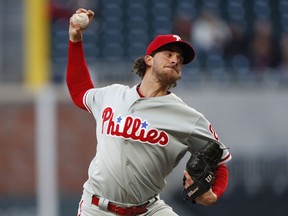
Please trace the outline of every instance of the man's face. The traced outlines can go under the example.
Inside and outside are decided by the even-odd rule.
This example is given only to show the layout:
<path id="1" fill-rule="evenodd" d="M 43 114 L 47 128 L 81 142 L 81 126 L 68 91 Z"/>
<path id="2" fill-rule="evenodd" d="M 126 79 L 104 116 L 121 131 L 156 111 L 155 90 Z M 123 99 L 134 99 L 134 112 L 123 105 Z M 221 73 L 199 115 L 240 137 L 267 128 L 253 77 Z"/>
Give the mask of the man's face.
<path id="1" fill-rule="evenodd" d="M 181 79 L 183 60 L 182 54 L 181 50 L 178 47 L 174 46 L 166 49 L 162 51 L 157 52 L 153 58 L 152 73 L 157 79 L 160 82 L 165 85 L 169 85 L 171 87 L 175 86 L 177 81 Z"/>

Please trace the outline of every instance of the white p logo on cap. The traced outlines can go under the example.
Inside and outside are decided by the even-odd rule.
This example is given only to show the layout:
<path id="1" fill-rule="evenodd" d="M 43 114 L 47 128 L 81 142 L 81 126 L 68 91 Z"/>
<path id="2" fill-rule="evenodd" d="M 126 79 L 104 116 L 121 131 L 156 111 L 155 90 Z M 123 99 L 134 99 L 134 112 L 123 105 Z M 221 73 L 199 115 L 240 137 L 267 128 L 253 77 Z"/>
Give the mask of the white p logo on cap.
<path id="1" fill-rule="evenodd" d="M 182 38 L 177 35 L 173 35 L 174 38 L 176 38 L 176 41 L 180 41 L 181 39 Z"/>

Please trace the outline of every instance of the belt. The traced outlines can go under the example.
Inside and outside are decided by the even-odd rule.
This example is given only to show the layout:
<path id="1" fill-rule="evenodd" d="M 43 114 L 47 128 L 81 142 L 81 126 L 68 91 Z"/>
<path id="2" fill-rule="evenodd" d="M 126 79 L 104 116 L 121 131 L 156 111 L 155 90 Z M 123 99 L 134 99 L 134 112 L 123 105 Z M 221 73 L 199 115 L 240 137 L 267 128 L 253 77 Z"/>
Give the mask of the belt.
<path id="1" fill-rule="evenodd" d="M 148 211 L 149 210 L 145 207 L 150 203 L 148 202 L 146 203 L 138 206 L 134 206 L 128 207 L 122 206 L 109 202 L 107 206 L 107 210 L 118 215 L 132 216 L 136 216 L 137 215 L 142 214 Z M 100 198 L 98 198 L 98 197 L 94 195 L 93 194 L 91 203 L 97 206 L 99 206 L 99 204 Z"/>

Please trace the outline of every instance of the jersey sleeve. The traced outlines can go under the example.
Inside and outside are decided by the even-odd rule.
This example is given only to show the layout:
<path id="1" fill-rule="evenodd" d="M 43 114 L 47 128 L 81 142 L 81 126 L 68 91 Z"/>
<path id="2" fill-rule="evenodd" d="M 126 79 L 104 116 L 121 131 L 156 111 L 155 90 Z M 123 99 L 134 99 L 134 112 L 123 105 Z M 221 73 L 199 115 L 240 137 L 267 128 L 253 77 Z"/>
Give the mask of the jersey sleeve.
<path id="1" fill-rule="evenodd" d="M 83 109 L 87 109 L 83 102 L 86 94 L 89 89 L 94 88 L 84 56 L 84 51 L 82 42 L 75 42 L 69 41 L 68 48 L 68 59 L 66 77 L 66 81 L 69 92 L 74 104 Z"/>
<path id="2" fill-rule="evenodd" d="M 90 89 L 84 94 L 83 99 L 83 103 L 86 109 L 89 112 L 95 115 L 95 111 L 100 110 L 100 106 L 103 95 L 103 90 L 100 89 L 102 88 L 92 88 L 94 89 Z"/>
<path id="3" fill-rule="evenodd" d="M 227 167 L 225 163 L 231 160 L 231 156 L 226 146 L 220 141 L 215 129 L 214 128 L 210 122 L 201 114 L 197 122 L 196 123 L 194 128 L 188 139 L 187 143 L 189 151 L 192 153 L 199 150 L 209 142 L 214 141 L 220 144 L 220 145 L 223 150 L 223 152 L 221 160 L 218 164 L 218 166 L 215 172 L 215 179 L 212 186 L 212 191 L 216 194 L 218 199 L 222 196 L 225 191 L 227 187 L 228 181 L 228 171 Z"/>
<path id="4" fill-rule="evenodd" d="M 228 184 L 228 170 L 226 165 L 224 164 L 222 164 L 218 166 L 215 172 L 215 178 L 212 187 L 212 191 L 216 194 L 218 199 L 223 195 L 227 188 Z"/>
<path id="5" fill-rule="evenodd" d="M 87 110 L 95 116 L 97 116 L 98 111 L 100 111 L 102 107 L 105 103 L 105 97 L 109 102 L 110 98 L 112 100 L 113 95 L 121 89 L 120 85 L 112 84 L 114 85 L 109 85 L 104 87 L 98 88 L 93 88 L 86 91 L 83 97 L 83 105 L 84 105 L 86 110 Z"/>
<path id="6" fill-rule="evenodd" d="M 221 147 L 223 150 L 223 154 L 221 160 L 218 164 L 222 164 L 227 162 L 231 160 L 231 155 L 229 152 L 227 147 L 220 141 L 215 129 L 214 128 L 210 122 L 202 115 L 201 115 L 196 123 L 194 128 L 192 132 L 188 138 L 187 143 L 189 151 L 192 153 L 199 150 L 203 147 L 209 142 L 214 140 L 215 142 L 219 143 Z"/>

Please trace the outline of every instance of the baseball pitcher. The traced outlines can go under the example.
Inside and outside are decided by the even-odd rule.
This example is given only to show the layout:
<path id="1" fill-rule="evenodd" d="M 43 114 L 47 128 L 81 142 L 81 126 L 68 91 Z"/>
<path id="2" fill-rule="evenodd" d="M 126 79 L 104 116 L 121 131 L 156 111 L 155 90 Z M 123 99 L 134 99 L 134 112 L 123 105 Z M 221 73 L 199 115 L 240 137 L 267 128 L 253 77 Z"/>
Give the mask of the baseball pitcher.
<path id="1" fill-rule="evenodd" d="M 191 152 L 191 156 L 183 173 L 183 200 L 207 206 L 214 205 L 226 189 L 228 178 L 228 171 L 225 163 L 232 159 L 227 149 L 220 141 L 212 125 L 201 113 L 190 107 L 171 91 L 181 78 L 182 66 L 191 62 L 195 56 L 194 50 L 190 44 L 184 41 L 176 34 L 158 35 L 147 47 L 145 55 L 136 59 L 132 70 L 140 77 L 141 82 L 132 87 L 119 84 L 115 84 L 100 88 L 93 86 L 85 59 L 83 45 L 83 34 L 92 21 L 94 14 L 91 10 L 80 8 L 75 14 L 85 13 L 89 19 L 88 24 L 83 26 L 70 17 L 67 72 L 66 81 L 73 102 L 79 107 L 89 112 L 96 120 L 97 149 L 96 154 L 90 164 L 88 172 L 89 176 L 83 187 L 83 194 L 79 205 L 78 216 L 109 216 L 118 215 L 173 216 L 177 215 L 170 206 L 165 203 L 159 195 L 165 186 L 165 179 L 188 151 Z M 182 184 L 181 176 L 178 184 Z"/>

